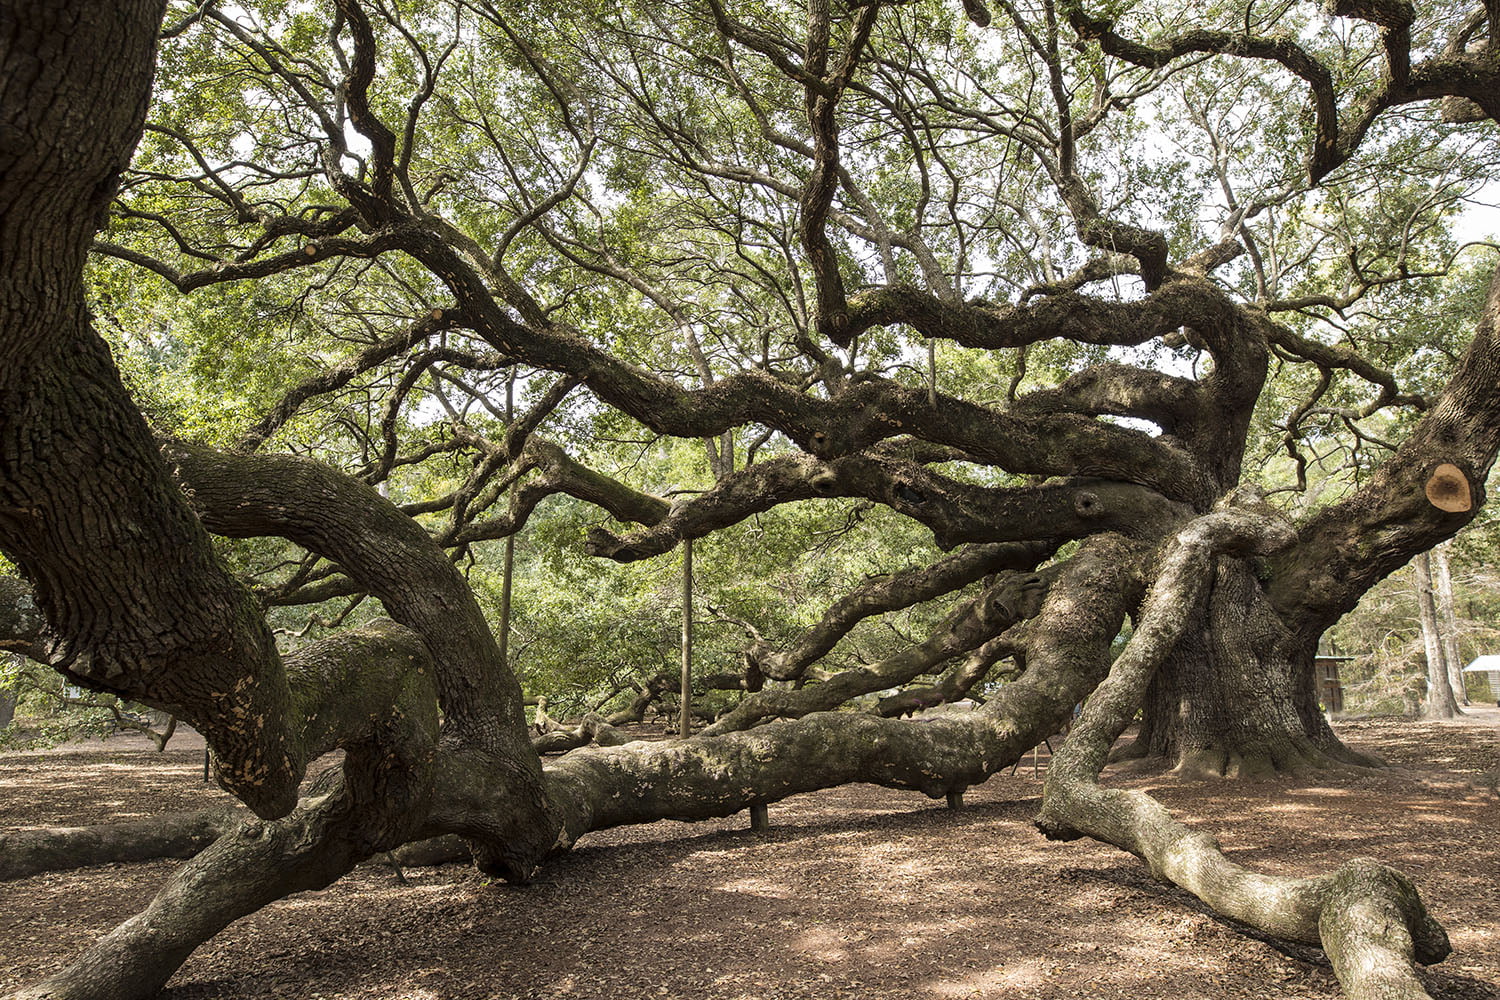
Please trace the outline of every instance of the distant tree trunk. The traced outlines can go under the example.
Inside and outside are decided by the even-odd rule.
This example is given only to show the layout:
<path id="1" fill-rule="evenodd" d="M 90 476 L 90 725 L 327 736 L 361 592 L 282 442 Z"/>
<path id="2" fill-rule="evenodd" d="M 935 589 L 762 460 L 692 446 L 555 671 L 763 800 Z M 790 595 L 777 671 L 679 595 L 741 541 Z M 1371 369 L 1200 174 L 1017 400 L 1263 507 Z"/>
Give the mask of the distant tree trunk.
<path id="1" fill-rule="evenodd" d="M 515 535 L 514 531 L 505 537 L 500 602 L 499 621 L 495 630 L 500 662 L 509 665 L 508 650 L 511 624 L 515 542 Z M 513 367 L 507 380 L 505 412 L 508 425 L 514 421 L 514 396 L 515 372 Z"/>
<path id="2" fill-rule="evenodd" d="M 683 542 L 682 598 L 683 602 L 682 637 L 680 737 L 685 738 L 691 736 L 692 718 L 692 676 L 691 671 L 693 647 L 693 544 L 691 537 Z"/>
<path id="3" fill-rule="evenodd" d="M 1430 557 L 1426 551 L 1413 558 L 1412 565 L 1415 577 L 1420 621 L 1427 667 L 1427 689 L 1421 711 L 1422 718 L 1435 719 L 1454 718 L 1459 712 L 1450 682 L 1439 628 L 1437 611 L 1434 599 Z"/>
<path id="4" fill-rule="evenodd" d="M 13 720 L 18 697 L 15 689 L 11 687 L 0 687 L 0 732 L 10 725 Z"/>
<path id="5" fill-rule="evenodd" d="M 1445 663 L 1453 694 L 1459 706 L 1469 704 L 1462 668 L 1463 664 L 1458 645 L 1458 629 L 1453 592 L 1451 568 L 1448 555 L 1451 540 L 1435 547 L 1431 552 L 1432 576 Z"/>

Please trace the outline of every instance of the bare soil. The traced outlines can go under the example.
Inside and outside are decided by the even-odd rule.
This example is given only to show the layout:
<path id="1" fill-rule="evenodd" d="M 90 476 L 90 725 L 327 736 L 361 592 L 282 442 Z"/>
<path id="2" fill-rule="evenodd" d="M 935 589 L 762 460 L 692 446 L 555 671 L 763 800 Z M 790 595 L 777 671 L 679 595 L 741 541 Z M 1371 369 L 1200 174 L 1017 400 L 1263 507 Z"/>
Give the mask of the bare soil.
<path id="1" fill-rule="evenodd" d="M 1320 950 L 1270 941 L 1210 913 L 1181 891 L 1155 881 L 1136 859 L 1098 843 L 1047 843 L 1032 828 L 1046 751 L 1034 772 L 1031 761 L 970 791 L 958 812 L 918 796 L 862 786 L 800 796 L 772 806 L 770 832 L 751 834 L 745 815 L 696 824 L 666 822 L 591 835 L 528 888 L 508 888 L 462 865 L 406 870 L 404 886 L 390 867 L 368 865 L 326 890 L 292 897 L 238 922 L 196 952 L 162 995 L 173 1000 L 274 997 L 326 1000 L 446 1000 L 530 998 L 772 1000 L 995 997 L 1042 1000 L 1110 997 L 1311 1000 L 1341 995 Z M 1240 863 L 1278 874 L 1315 874 L 1364 854 L 1410 873 L 1451 936 L 1455 954 L 1425 975 L 1437 1000 L 1500 999 L 1500 804 L 1492 777 L 1500 768 L 1500 710 L 1487 708 L 1451 724 L 1372 719 L 1339 726 L 1347 741 L 1400 765 L 1387 772 L 1258 782 L 1182 781 L 1157 771 L 1110 772 L 1117 784 L 1149 789 L 1185 820 L 1215 832 Z M 80 824 L 221 802 L 201 781 L 201 751 L 188 736 L 159 755 L 132 738 L 0 757 L 0 825 Z M 145 904 L 173 862 L 109 866 L 0 884 L 0 991 L 39 977 Z"/>

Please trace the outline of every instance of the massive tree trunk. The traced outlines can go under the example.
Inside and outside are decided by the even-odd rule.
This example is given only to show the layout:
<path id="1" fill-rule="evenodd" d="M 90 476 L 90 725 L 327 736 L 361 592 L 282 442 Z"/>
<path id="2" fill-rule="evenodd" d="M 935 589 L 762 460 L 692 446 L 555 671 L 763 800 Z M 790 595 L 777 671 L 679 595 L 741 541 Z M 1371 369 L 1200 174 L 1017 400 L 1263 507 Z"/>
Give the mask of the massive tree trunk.
<path id="1" fill-rule="evenodd" d="M 1143 748 L 1179 760 L 1195 770 L 1252 773 L 1324 763 L 1373 763 L 1343 747 L 1327 726 L 1319 708 L 1314 660 L 1320 637 L 1378 581 L 1468 524 L 1484 500 L 1483 484 L 1500 448 L 1500 424 L 1489 415 L 1500 410 L 1500 271 L 1492 275 L 1474 337 L 1440 397 L 1397 450 L 1358 491 L 1300 524 L 1297 543 L 1267 558 L 1217 571 L 1205 609 L 1153 680 L 1148 695 Z"/>
<path id="2" fill-rule="evenodd" d="M 1158 877 L 1170 880 L 1211 905 L 1218 912 L 1279 937 L 1323 946 L 1347 994 L 1354 1000 L 1425 1000 L 1429 997 L 1411 966 L 1441 961 L 1451 950 L 1445 930 L 1431 918 L 1408 878 L 1369 859 L 1354 859 L 1333 874 L 1301 879 L 1261 875 L 1227 859 L 1212 836 L 1184 827 L 1147 793 L 1104 788 L 1097 780 L 1112 743 L 1124 731 L 1154 672 L 1185 635 L 1186 610 L 1200 605 L 1213 577 L 1223 578 L 1225 554 L 1245 555 L 1286 546 L 1295 535 L 1287 524 L 1267 511 L 1230 508 L 1194 521 L 1165 544 L 1158 573 L 1130 642 L 1088 702 L 1069 739 L 1049 768 L 1038 826 L 1048 836 L 1064 840 L 1088 835 L 1118 846 L 1143 859 Z"/>
<path id="3" fill-rule="evenodd" d="M 1187 774 L 1250 777 L 1342 764 L 1371 765 L 1377 762 L 1342 745 L 1329 726 L 1319 704 L 1313 658 L 1317 649 L 1289 631 L 1269 603 L 1251 565 L 1244 560 L 1220 559 L 1216 567 L 1205 602 L 1155 674 L 1147 690 L 1142 731 L 1134 752 L 1168 758 Z"/>
<path id="4" fill-rule="evenodd" d="M 303 762 L 287 726 L 289 694 L 271 633 L 253 596 L 227 573 L 157 452 L 155 440 L 123 386 L 105 343 L 92 328 L 82 289 L 84 258 L 140 133 L 148 99 L 163 0 L 132 0 L 118 4 L 8 3 L 0 8 L 0 77 L 6 84 L 0 110 L 0 375 L 0 550 L 27 575 L 53 632 L 46 659 L 79 683 L 161 708 L 198 726 L 224 763 L 220 779 L 263 816 L 281 815 L 292 808 Z"/>

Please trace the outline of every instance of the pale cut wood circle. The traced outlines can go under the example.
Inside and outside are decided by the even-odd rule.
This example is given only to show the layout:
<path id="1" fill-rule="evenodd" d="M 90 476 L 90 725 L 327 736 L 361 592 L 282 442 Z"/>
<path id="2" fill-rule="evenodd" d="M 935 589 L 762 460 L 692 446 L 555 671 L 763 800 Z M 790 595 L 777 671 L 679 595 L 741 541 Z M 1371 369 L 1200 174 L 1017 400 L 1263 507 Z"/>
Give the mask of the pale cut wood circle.
<path id="1" fill-rule="evenodd" d="M 1472 509 L 1473 501 L 1468 479 L 1457 466 L 1444 462 L 1435 468 L 1427 481 L 1425 489 L 1427 498 L 1435 507 L 1448 512 L 1465 512 Z"/>

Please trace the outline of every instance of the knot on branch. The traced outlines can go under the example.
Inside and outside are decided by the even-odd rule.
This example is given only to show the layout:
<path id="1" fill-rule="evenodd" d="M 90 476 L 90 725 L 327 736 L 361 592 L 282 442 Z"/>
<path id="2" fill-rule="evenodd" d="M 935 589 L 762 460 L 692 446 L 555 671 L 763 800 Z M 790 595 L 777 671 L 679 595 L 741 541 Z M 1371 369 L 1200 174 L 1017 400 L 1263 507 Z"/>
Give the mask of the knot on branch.
<path id="1" fill-rule="evenodd" d="M 971 22 L 981 28 L 989 26 L 992 22 L 992 14 L 981 0 L 962 0 L 965 12 Z"/>
<path id="2" fill-rule="evenodd" d="M 596 527 L 589 530 L 586 537 L 584 547 L 586 553 L 591 556 L 607 558 L 619 562 L 630 562 L 657 553 L 647 552 L 643 546 L 636 544 L 603 528 Z"/>
<path id="3" fill-rule="evenodd" d="M 762 680 L 767 677 L 777 680 L 794 680 L 802 674 L 804 665 L 797 665 L 788 654 L 775 648 L 768 642 L 757 640 L 748 645 L 742 652 L 747 683 L 747 690 L 757 690 L 748 686 L 753 677 Z"/>

